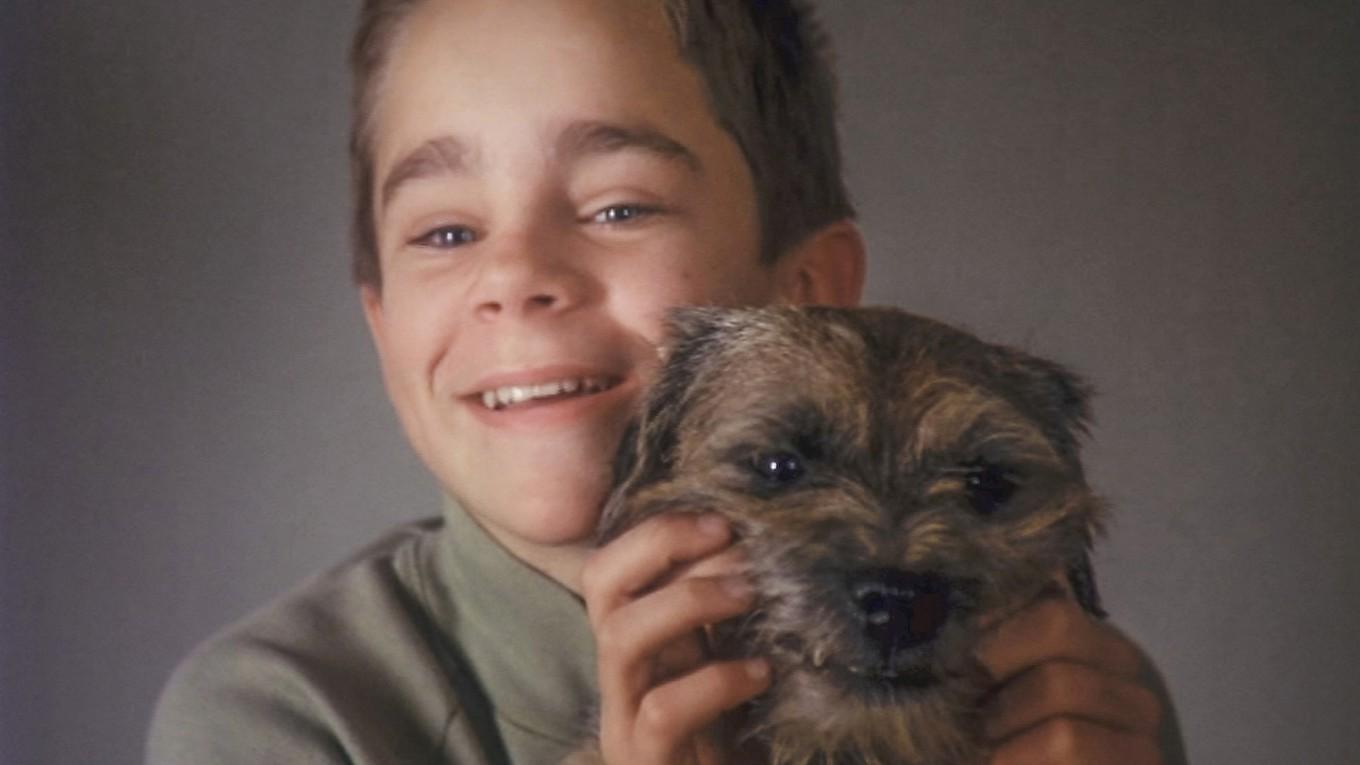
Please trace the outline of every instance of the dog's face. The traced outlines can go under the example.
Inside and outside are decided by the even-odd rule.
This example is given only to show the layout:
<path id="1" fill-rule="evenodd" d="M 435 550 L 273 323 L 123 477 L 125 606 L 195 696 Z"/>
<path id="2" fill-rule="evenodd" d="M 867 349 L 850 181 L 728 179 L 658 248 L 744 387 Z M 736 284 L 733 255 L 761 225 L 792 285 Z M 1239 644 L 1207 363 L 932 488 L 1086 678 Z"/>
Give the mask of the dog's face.
<path id="1" fill-rule="evenodd" d="M 1097 610 L 1085 554 L 1099 525 L 1100 504 L 1085 487 L 1076 441 L 1087 418 L 1085 386 L 1057 365 L 986 342 L 944 325 L 889 309 L 688 309 L 675 314 L 673 344 L 621 460 L 619 486 L 605 511 L 601 535 L 607 539 L 647 517 L 664 512 L 716 511 L 727 516 L 749 557 L 758 600 L 752 616 L 718 629 L 717 652 L 767 656 L 775 667 L 773 689 L 752 708 L 750 733 L 768 744 L 776 761 L 952 761 L 974 753 L 970 714 L 980 682 L 971 656 L 982 615 L 1000 615 L 1030 600 L 1059 573 L 1067 571 L 1084 606 Z"/>

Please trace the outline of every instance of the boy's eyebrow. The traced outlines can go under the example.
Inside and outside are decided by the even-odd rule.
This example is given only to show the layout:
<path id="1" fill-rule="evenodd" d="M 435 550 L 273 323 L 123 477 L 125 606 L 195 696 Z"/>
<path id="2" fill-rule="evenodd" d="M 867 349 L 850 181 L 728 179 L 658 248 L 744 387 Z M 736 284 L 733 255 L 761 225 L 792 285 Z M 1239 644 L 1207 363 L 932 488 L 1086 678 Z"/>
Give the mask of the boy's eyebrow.
<path id="1" fill-rule="evenodd" d="M 559 134 L 557 145 L 558 157 L 567 161 L 594 154 L 607 154 L 624 150 L 637 149 L 657 155 L 668 160 L 678 160 L 694 172 L 701 173 L 703 169 L 699 158 L 688 148 L 655 128 L 643 125 L 626 125 L 597 121 L 578 121 L 570 124 Z"/>
<path id="2" fill-rule="evenodd" d="M 702 165 L 697 155 L 682 144 L 656 129 L 646 126 L 629 126 L 597 121 L 578 121 L 570 124 L 560 132 L 555 148 L 560 160 L 570 161 L 589 155 L 606 154 L 627 150 L 641 150 L 667 159 L 681 162 L 694 172 L 702 172 Z M 427 141 L 398 161 L 383 180 L 380 191 L 380 209 L 385 208 L 402 185 L 410 181 L 442 175 L 464 173 L 475 159 L 474 152 L 455 136 L 442 136 Z"/>
<path id="3" fill-rule="evenodd" d="M 381 186 L 380 207 L 385 208 L 400 187 L 409 181 L 447 174 L 458 174 L 466 171 L 471 160 L 471 151 L 463 142 L 452 136 L 442 136 L 427 141 L 398 161 L 388 173 Z"/>

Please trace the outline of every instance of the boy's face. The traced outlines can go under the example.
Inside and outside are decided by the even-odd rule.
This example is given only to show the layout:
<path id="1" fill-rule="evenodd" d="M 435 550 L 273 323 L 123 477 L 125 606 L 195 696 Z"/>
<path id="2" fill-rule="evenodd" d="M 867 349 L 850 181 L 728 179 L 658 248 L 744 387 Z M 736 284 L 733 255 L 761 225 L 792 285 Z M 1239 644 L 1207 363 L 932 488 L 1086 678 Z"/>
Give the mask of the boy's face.
<path id="1" fill-rule="evenodd" d="M 375 148 L 376 214 L 383 287 L 363 294 L 390 395 L 414 447 L 445 487 L 496 536 L 530 562 L 589 537 L 610 481 L 610 462 L 633 403 L 656 361 L 664 311 L 681 303 L 753 304 L 778 299 L 784 265 L 761 265 L 754 184 L 740 150 L 709 113 L 699 77 L 681 61 L 658 3 L 634 0 L 429 0 L 404 22 L 378 99 Z"/>

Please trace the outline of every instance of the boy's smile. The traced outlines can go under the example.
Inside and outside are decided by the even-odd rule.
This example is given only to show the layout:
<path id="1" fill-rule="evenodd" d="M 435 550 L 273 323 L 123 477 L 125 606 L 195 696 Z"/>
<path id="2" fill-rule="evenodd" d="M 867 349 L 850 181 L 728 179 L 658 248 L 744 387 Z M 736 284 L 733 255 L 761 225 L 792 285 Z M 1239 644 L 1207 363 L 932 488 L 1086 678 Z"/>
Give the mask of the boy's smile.
<path id="1" fill-rule="evenodd" d="M 494 411 L 501 411 L 512 407 L 520 410 L 541 403 L 557 403 L 566 398 L 594 395 L 616 387 L 619 381 L 615 378 L 604 376 L 577 376 L 573 375 L 536 383 L 526 381 L 497 385 L 488 381 L 482 390 L 481 401 L 485 408 Z M 544 377 L 545 373 L 534 377 Z"/>
<path id="2" fill-rule="evenodd" d="M 756 197 L 750 171 L 737 145 L 712 117 L 699 77 L 681 60 L 659 3 L 630 0 L 456 0 L 429 0 L 405 21 L 380 89 L 375 124 L 376 227 L 383 278 L 381 291 L 365 287 L 364 302 L 393 402 L 416 450 L 451 494 L 517 555 L 570 582 L 611 481 L 610 463 L 634 401 L 655 365 L 664 311 L 679 304 L 764 304 L 780 296 L 786 266 L 761 264 Z"/>

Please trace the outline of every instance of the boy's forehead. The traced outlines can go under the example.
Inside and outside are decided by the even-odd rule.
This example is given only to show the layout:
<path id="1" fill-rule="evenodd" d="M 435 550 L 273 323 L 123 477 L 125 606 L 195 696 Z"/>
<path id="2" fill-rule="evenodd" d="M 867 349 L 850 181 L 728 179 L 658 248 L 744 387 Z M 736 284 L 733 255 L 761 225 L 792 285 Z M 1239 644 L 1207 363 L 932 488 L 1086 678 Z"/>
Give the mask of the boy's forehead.
<path id="1" fill-rule="evenodd" d="M 598 69 L 607 64 L 633 63 L 617 73 L 657 86 L 670 85 L 678 70 L 689 71 L 659 0 L 425 0 L 404 21 L 389 50 L 384 90 L 422 83 L 442 89 L 451 78 L 462 78 L 462 88 L 501 87 L 507 74 L 519 73 L 535 79 L 538 92 L 549 96 L 552 83 L 580 70 Z"/>
<path id="2" fill-rule="evenodd" d="M 395 39 L 375 109 L 376 157 L 380 180 L 404 161 L 420 170 L 440 165 L 464 167 L 481 157 L 486 143 L 495 143 L 506 133 L 529 134 L 548 151 L 630 144 L 682 159 L 696 168 L 704 165 L 704 147 L 690 144 L 729 139 L 712 114 L 701 78 L 681 55 L 660 0 L 429 0 L 412 13 Z"/>

